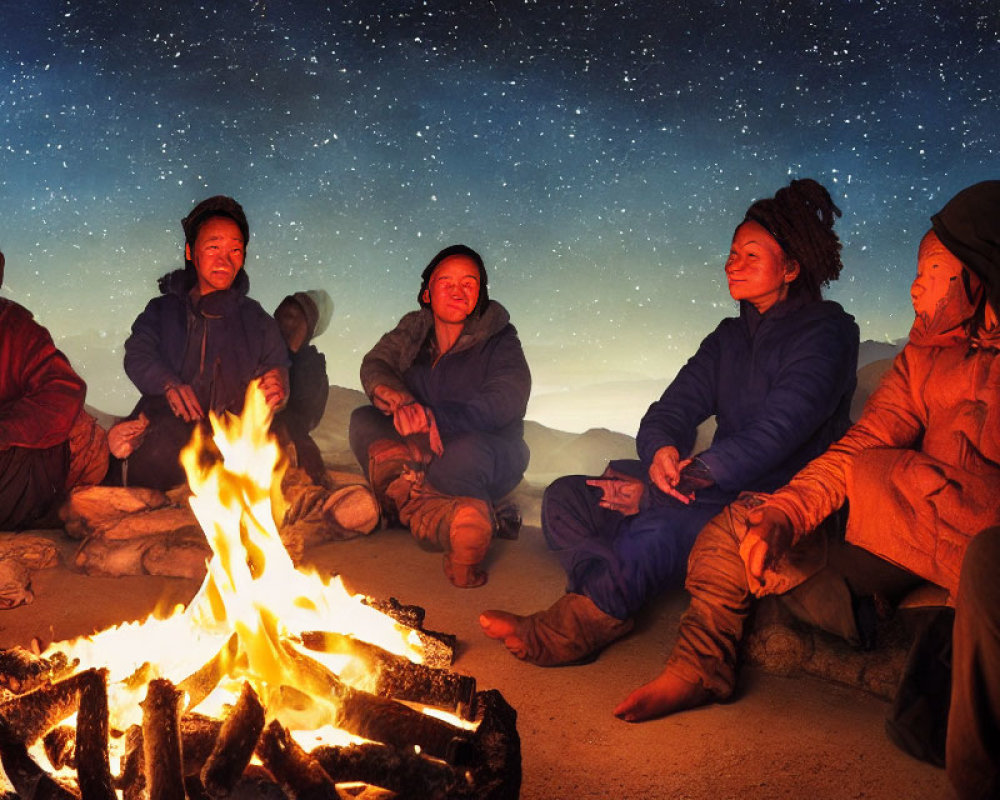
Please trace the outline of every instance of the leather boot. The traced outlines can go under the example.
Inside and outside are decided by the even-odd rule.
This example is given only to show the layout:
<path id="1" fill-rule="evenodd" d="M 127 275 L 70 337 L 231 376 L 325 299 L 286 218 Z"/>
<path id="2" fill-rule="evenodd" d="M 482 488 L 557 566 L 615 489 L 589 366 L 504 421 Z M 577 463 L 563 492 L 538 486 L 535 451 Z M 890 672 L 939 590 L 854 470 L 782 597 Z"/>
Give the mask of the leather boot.
<path id="1" fill-rule="evenodd" d="M 403 443 L 389 439 L 380 439 L 370 444 L 368 452 L 369 459 L 368 470 L 369 482 L 382 514 L 383 522 L 392 527 L 398 522 L 398 506 L 392 497 L 387 492 L 388 487 L 401 475 L 410 458 L 410 451 Z"/>
<path id="2" fill-rule="evenodd" d="M 408 497 L 400 506 L 400 521 L 409 527 L 415 539 L 426 549 L 445 551 L 444 571 L 453 584 L 461 588 L 473 588 L 486 584 L 487 574 L 478 568 L 488 549 L 493 533 L 494 525 L 489 506 L 483 501 L 475 498 L 450 496 L 438 492 L 424 480 L 413 484 Z"/>
<path id="3" fill-rule="evenodd" d="M 585 595 L 567 593 L 548 609 L 528 616 L 522 616 L 494 610 L 482 612 L 479 623 L 489 638 L 501 639 L 509 651 L 518 658 L 540 666 L 558 666 L 592 661 L 604 647 L 628 633 L 634 627 L 631 619 L 620 620 L 603 612 Z"/>

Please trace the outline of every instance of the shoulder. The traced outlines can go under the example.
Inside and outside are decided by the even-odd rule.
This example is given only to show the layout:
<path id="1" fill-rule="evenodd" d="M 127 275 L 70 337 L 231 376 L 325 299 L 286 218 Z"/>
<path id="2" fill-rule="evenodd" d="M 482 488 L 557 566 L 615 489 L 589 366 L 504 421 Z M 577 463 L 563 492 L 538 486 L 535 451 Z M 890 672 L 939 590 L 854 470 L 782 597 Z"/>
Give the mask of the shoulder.
<path id="1" fill-rule="evenodd" d="M 420 309 L 418 310 L 409 312 L 403 316 L 389 333 L 393 333 L 404 336 L 408 338 L 418 338 L 422 341 L 426 334 L 433 326 L 433 316 L 429 309 Z"/>

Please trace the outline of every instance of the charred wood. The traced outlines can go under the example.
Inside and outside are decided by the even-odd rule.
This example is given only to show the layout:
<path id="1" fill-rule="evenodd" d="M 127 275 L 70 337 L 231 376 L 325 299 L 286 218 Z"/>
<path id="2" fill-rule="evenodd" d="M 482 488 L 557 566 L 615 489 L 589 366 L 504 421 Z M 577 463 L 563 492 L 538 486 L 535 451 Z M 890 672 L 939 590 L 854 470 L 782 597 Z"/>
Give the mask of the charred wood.
<path id="1" fill-rule="evenodd" d="M 64 653 L 58 653 L 49 658 L 44 658 L 24 648 L 15 647 L 0 651 L 0 686 L 16 693 L 24 693 L 44 683 L 49 683 L 66 676 L 72 667 Z"/>
<path id="2" fill-rule="evenodd" d="M 90 669 L 81 674 L 86 678 L 80 689 L 79 708 L 77 721 L 76 754 L 79 787 L 83 800 L 118 800 L 112 785 L 108 750 L 109 736 L 109 715 L 107 691 L 107 670 L 96 670 Z"/>
<path id="3" fill-rule="evenodd" d="M 333 695 L 339 702 L 335 726 L 361 737 L 405 749 L 417 747 L 429 755 L 455 763 L 463 763 L 469 739 L 465 732 L 441 720 L 425 715 L 397 702 L 349 687 L 318 662 L 300 652 L 287 642 L 282 642 L 282 646 L 295 663 L 301 683 L 299 688 L 320 697 Z"/>
<path id="4" fill-rule="evenodd" d="M 209 797 L 224 797 L 228 796 L 248 765 L 264 727 L 265 719 L 264 709 L 251 685 L 245 681 L 238 701 L 222 725 L 214 746 L 201 772 L 201 780 Z"/>
<path id="5" fill-rule="evenodd" d="M 423 646 L 425 663 L 430 666 L 447 669 L 453 662 L 457 636 L 450 634 L 425 630 L 423 626 L 425 610 L 419 606 L 402 604 L 393 596 L 386 600 L 364 598 L 365 604 L 391 617 L 401 624 L 415 630 Z"/>
<path id="6" fill-rule="evenodd" d="M 304 647 L 321 652 L 350 655 L 363 659 L 369 667 L 371 673 L 378 676 L 374 694 L 399 700 L 414 702 L 446 709 L 467 719 L 472 719 L 475 713 L 474 702 L 477 684 L 473 677 L 461 675 L 448 670 L 415 663 L 372 644 L 354 639 L 343 634 L 328 632 L 306 632 L 301 635 Z"/>
<path id="7" fill-rule="evenodd" d="M 179 726 L 183 759 L 183 771 L 185 776 L 198 776 L 210 756 L 215 745 L 222 727 L 222 721 L 200 714 L 192 713 L 181 715 Z"/>
<path id="8" fill-rule="evenodd" d="M 80 795 L 73 789 L 64 785 L 51 776 L 31 758 L 25 744 L 14 730 L 5 722 L 0 722 L 0 762 L 7 777 L 19 797 L 34 800 L 80 800 Z"/>
<path id="9" fill-rule="evenodd" d="M 427 758 L 413 751 L 404 751 L 373 743 L 344 747 L 322 746 L 316 748 L 311 754 L 333 780 L 338 783 L 355 781 L 381 787 L 396 793 L 398 800 L 457 800 L 477 797 L 469 771 Z"/>
<path id="10" fill-rule="evenodd" d="M 150 800 L 185 800 L 183 776 L 181 742 L 179 727 L 179 708 L 181 694 L 168 679 L 158 678 L 150 682 L 145 699 L 142 703 L 143 716 L 142 723 L 144 771 Z"/>
<path id="11" fill-rule="evenodd" d="M 86 672 L 81 672 L 52 684 L 47 684 L 15 697 L 0 705 L 0 718 L 6 722 L 15 737 L 30 746 L 53 727 L 76 711 L 78 706 L 80 688 L 89 679 Z"/>
<path id="12" fill-rule="evenodd" d="M 319 764 L 296 743 L 292 739 L 287 730 L 274 720 L 263 732 L 257 744 L 256 752 L 261 761 L 279 784 L 286 788 L 295 800 L 339 800 L 339 795 L 333 782 Z"/>
<path id="13" fill-rule="evenodd" d="M 76 767 L 76 730 L 70 725 L 61 725 L 49 731 L 43 738 L 43 748 L 52 767 L 56 770 L 66 767 Z"/>
<path id="14" fill-rule="evenodd" d="M 122 790 L 124 800 L 145 800 L 145 780 L 143 756 L 143 739 L 141 726 L 133 725 L 125 733 L 125 744 L 126 750 L 122 765 L 122 774 L 114 779 L 115 787 Z"/>

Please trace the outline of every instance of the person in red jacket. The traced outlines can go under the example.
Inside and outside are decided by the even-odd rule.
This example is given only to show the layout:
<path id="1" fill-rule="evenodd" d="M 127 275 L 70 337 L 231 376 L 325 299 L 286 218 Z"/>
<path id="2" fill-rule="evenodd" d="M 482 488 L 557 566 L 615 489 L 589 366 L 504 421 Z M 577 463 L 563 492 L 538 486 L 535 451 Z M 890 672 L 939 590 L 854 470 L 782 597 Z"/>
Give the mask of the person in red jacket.
<path id="1" fill-rule="evenodd" d="M 70 434 L 83 408 L 86 386 L 64 355 L 56 347 L 48 330 L 35 321 L 31 312 L 13 301 L 0 297 L 0 530 L 23 530 L 39 524 L 55 507 L 66 492 L 71 463 Z M 0 252 L 0 286 L 3 279 L 4 256 Z"/>
<path id="2" fill-rule="evenodd" d="M 921 241 L 911 297 L 916 317 L 907 343 L 867 403 L 860 419 L 842 438 L 772 494 L 744 495 L 709 523 L 699 535 L 689 560 L 686 587 L 691 595 L 674 648 L 661 675 L 628 696 L 614 712 L 627 721 L 639 721 L 729 697 L 734 689 L 737 651 L 753 596 L 786 593 L 818 573 L 808 556 L 822 522 L 848 502 L 847 542 L 947 591 L 956 609 L 951 709 L 948 721 L 946 770 L 962 798 L 997 797 L 1000 790 L 1000 610 L 996 603 L 996 572 L 986 578 L 984 565 L 1000 563 L 996 531 L 1000 516 L 1000 179 L 972 185 L 956 195 L 931 219 L 932 227 Z M 844 576 L 850 589 L 861 574 L 848 570 Z M 973 546 L 981 531 L 993 532 Z"/>

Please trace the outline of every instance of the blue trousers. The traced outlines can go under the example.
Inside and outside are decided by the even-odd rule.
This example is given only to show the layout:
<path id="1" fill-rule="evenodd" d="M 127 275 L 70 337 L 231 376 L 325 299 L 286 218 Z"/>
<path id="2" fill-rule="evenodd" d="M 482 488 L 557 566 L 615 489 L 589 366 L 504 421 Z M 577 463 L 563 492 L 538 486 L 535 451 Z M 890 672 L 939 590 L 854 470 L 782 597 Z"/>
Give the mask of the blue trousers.
<path id="1" fill-rule="evenodd" d="M 587 476 L 564 476 L 552 483 L 544 492 L 541 516 L 542 528 L 548 544 L 558 557 L 567 575 L 567 591 L 586 595 L 604 612 L 618 619 L 631 618 L 650 599 L 663 591 L 683 584 L 688 555 L 701 528 L 724 507 L 731 497 L 716 490 L 708 490 L 689 505 L 661 495 L 650 508 L 631 517 L 600 507 L 601 490 L 586 485 Z"/>
<path id="2" fill-rule="evenodd" d="M 484 432 L 469 432 L 443 436 L 444 454 L 432 460 L 426 471 L 426 478 L 435 489 L 445 494 L 457 497 L 472 497 L 492 503 L 502 498 L 514 489 L 521 480 L 528 465 L 529 451 L 523 440 L 512 440 Z M 372 406 L 364 406 L 356 409 L 352 414 L 349 426 L 349 440 L 352 451 L 367 476 L 369 446 L 379 439 L 401 440 L 391 418 Z"/>

